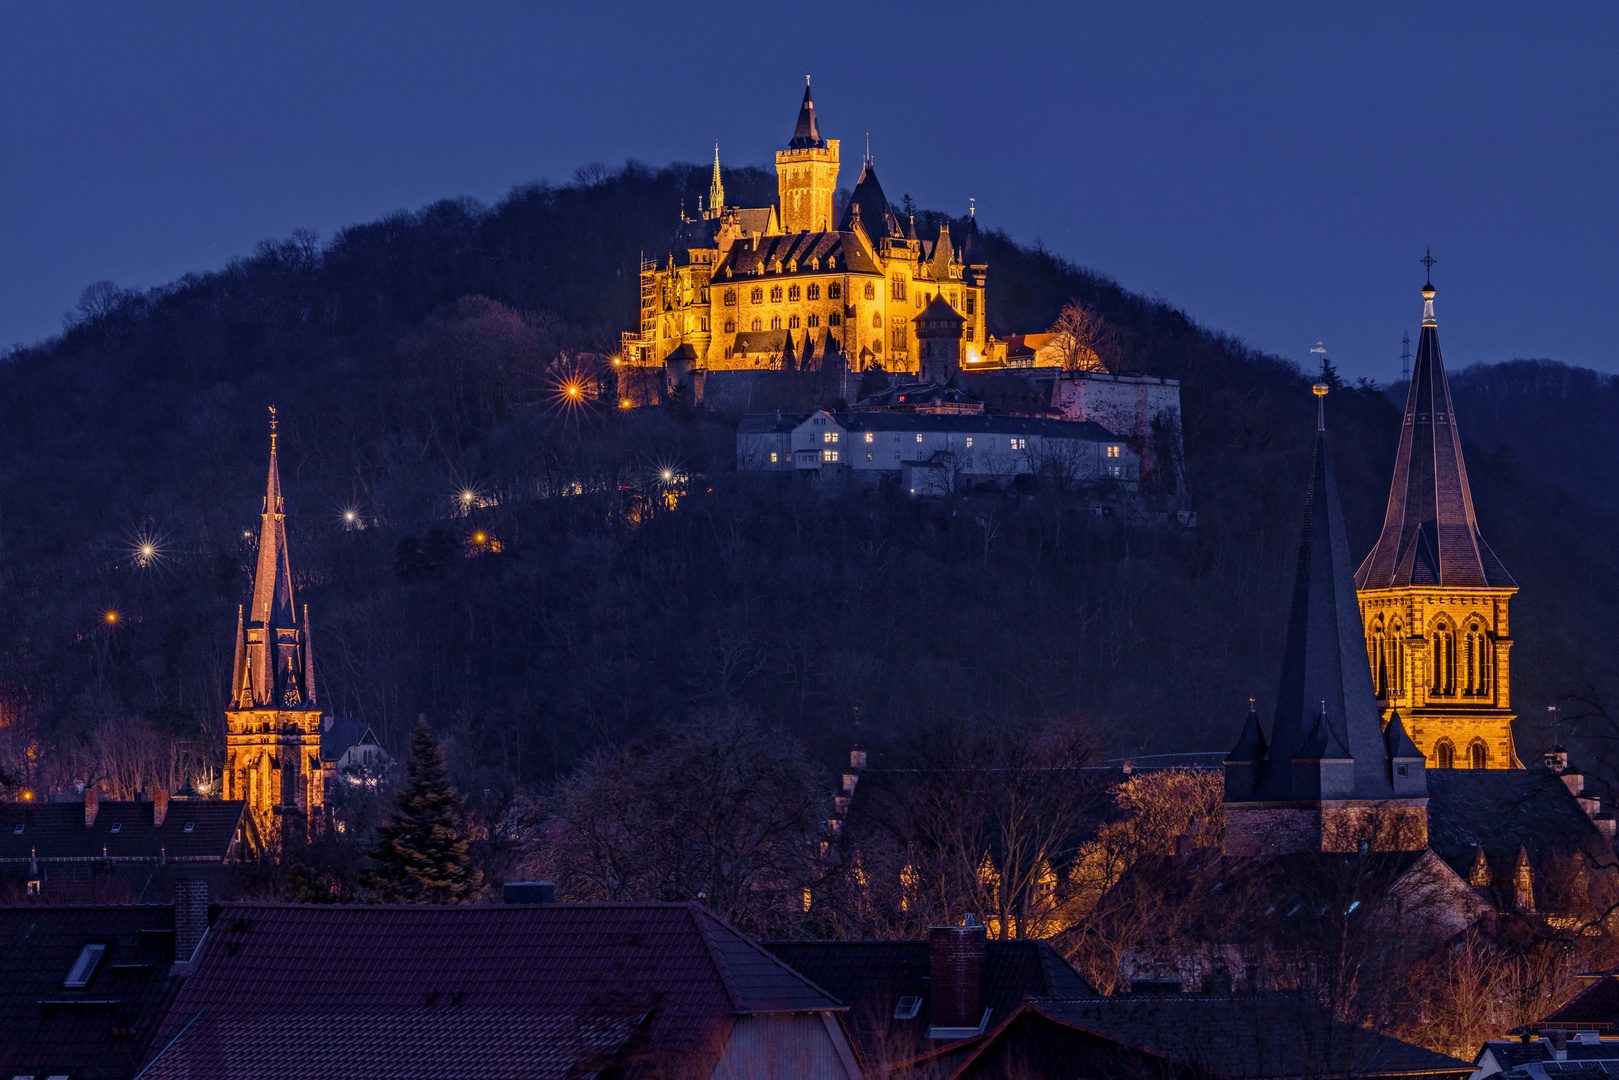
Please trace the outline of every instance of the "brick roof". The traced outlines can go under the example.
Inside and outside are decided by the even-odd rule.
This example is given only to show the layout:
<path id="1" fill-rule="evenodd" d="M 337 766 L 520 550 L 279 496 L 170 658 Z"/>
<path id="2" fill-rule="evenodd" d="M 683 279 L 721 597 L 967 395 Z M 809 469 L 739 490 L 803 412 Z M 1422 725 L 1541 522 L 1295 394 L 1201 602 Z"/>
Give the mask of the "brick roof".
<path id="1" fill-rule="evenodd" d="M 482 1063 L 504 1062 L 527 1076 L 558 1076 L 599 1052 L 670 1054 L 713 1052 L 736 1014 L 837 1011 L 838 1002 L 698 904 L 576 905 L 443 907 L 227 904 L 213 924 L 203 959 L 170 1008 L 158 1046 L 180 1033 L 147 1076 L 215 1075 L 242 1070 L 256 1076 L 414 1077 L 491 1075 Z M 575 1044 L 558 1051 L 557 1031 L 579 1031 Z"/>
<path id="2" fill-rule="evenodd" d="M 101 859 L 218 862 L 228 857 L 242 821 L 244 802 L 188 799 L 170 801 L 163 825 L 154 827 L 155 802 L 101 800 L 93 826 L 85 827 L 83 802 L 62 803 L 0 802 L 0 864 L 26 864 L 35 854 L 40 861 Z"/>
<path id="3" fill-rule="evenodd" d="M 0 1026 L 7 1034 L 0 1042 L 0 1075 L 70 1075 L 79 1080 L 116 1080 L 134 1075 L 169 987 L 168 973 L 174 954 L 174 908 L 155 906 L 0 907 Z M 86 944 L 109 945 L 87 987 L 68 989 L 62 985 Z"/>

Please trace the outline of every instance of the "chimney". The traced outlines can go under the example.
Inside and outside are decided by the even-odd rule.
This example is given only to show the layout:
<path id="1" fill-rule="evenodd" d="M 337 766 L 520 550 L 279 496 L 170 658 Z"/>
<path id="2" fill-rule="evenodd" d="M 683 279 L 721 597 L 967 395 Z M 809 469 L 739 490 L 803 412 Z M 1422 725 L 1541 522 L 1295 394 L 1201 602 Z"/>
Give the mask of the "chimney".
<path id="1" fill-rule="evenodd" d="M 1584 787 L 1584 773 L 1576 767 L 1571 766 L 1561 771 L 1560 777 L 1570 793 L 1577 796 L 1583 793 Z"/>
<path id="2" fill-rule="evenodd" d="M 555 904 L 555 883 L 532 881 L 529 882 L 506 882 L 502 888 L 502 901 L 506 904 Z"/>
<path id="3" fill-rule="evenodd" d="M 205 880 L 198 878 L 180 878 L 175 881 L 174 891 L 175 925 L 175 964 L 190 964 L 197 959 L 197 953 L 208 929 L 209 903 L 209 890 Z"/>
<path id="4" fill-rule="evenodd" d="M 986 945 L 986 930 L 969 914 L 962 926 L 931 927 L 929 933 L 929 991 L 931 1002 L 931 1021 L 930 1038 L 959 1038 L 978 1033 L 983 1021 L 980 986 L 980 973 Z"/>
<path id="5" fill-rule="evenodd" d="M 164 822 L 168 808 L 170 796 L 168 790 L 160 787 L 155 790 L 153 797 L 153 804 L 154 808 L 153 819 L 154 827 L 161 827 Z"/>
<path id="6" fill-rule="evenodd" d="M 867 765 L 867 754 L 865 750 L 851 750 L 850 757 L 850 766 L 854 771 L 863 770 Z"/>
<path id="7" fill-rule="evenodd" d="M 99 793 L 94 787 L 86 787 L 84 795 L 84 819 L 86 828 L 93 827 L 97 816 L 99 805 Z"/>

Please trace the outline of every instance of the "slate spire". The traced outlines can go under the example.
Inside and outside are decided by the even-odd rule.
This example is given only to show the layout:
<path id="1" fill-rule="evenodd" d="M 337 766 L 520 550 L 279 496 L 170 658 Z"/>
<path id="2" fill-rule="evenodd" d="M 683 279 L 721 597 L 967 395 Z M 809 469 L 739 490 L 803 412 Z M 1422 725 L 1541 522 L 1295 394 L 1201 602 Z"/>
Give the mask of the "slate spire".
<path id="1" fill-rule="evenodd" d="M 1433 305 L 1435 291 L 1430 282 L 1423 287 L 1424 311 L 1418 348 L 1405 407 L 1396 463 L 1382 533 L 1356 573 L 1356 586 L 1362 591 L 1423 585 L 1451 587 L 1514 587 L 1514 582 L 1479 535 L 1451 397 L 1440 348 Z"/>
<path id="2" fill-rule="evenodd" d="M 233 697 L 240 707 L 280 708 L 300 705 L 312 699 L 313 681 L 306 633 L 301 633 L 291 582 L 284 505 L 279 477 L 277 419 L 273 405 L 270 410 L 270 453 L 266 493 L 263 504 L 252 599 L 240 629 L 237 648 L 241 658 L 234 676 Z"/>
<path id="3" fill-rule="evenodd" d="M 827 143 L 820 135 L 810 88 L 806 79 L 806 88 L 793 136 L 788 145 L 790 149 L 827 149 Z"/>

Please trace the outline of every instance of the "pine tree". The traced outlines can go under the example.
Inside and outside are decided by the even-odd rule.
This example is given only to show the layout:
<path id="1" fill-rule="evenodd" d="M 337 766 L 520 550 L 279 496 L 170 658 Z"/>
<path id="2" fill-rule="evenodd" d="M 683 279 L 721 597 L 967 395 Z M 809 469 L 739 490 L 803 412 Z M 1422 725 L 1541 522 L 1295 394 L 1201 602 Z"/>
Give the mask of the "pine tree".
<path id="1" fill-rule="evenodd" d="M 450 783 L 444 756 L 424 719 L 414 731 L 405 787 L 397 792 L 398 805 L 389 821 L 378 830 L 377 845 L 368 856 L 370 863 L 364 882 L 384 901 L 447 903 L 462 902 L 475 897 L 481 884 L 481 873 L 469 863 L 467 832 L 458 797 Z"/>

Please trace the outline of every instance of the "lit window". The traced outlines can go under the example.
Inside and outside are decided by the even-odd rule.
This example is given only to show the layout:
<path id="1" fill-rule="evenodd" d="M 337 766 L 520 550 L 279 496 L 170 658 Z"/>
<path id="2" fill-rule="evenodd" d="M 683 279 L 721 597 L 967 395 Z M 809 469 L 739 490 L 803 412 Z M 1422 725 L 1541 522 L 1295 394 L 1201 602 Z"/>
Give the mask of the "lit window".
<path id="1" fill-rule="evenodd" d="M 969 435 L 965 440 L 965 445 L 967 448 L 971 448 L 973 443 L 973 438 Z"/>
<path id="2" fill-rule="evenodd" d="M 1120 447 L 1116 446 L 1109 446 L 1107 449 L 1107 456 L 1111 458 L 1116 458 L 1120 457 Z"/>
<path id="3" fill-rule="evenodd" d="M 829 326 L 836 327 L 841 325 L 842 317 L 840 313 L 832 313 L 829 317 L 828 322 Z"/>
<path id="4" fill-rule="evenodd" d="M 1026 438 L 1013 437 L 1010 439 L 1011 449 L 1017 450 L 1026 449 Z"/>
<path id="5" fill-rule="evenodd" d="M 867 452 L 866 457 L 866 461 L 873 461 L 873 455 L 871 452 Z"/>
<path id="6" fill-rule="evenodd" d="M 841 283 L 834 282 L 828 285 L 828 299 L 841 299 Z"/>
<path id="7" fill-rule="evenodd" d="M 807 325 L 811 328 L 817 328 L 820 324 L 820 317 L 816 314 L 810 314 L 807 319 Z"/>
<path id="8" fill-rule="evenodd" d="M 106 944 L 90 944 L 84 946 L 63 984 L 65 988 L 82 988 L 88 985 L 108 947 Z"/>
<path id="9" fill-rule="evenodd" d="M 840 458 L 837 450 L 824 450 L 822 456 L 824 462 L 837 462 Z"/>
<path id="10" fill-rule="evenodd" d="M 917 433 L 915 437 L 917 443 L 923 443 L 923 436 L 921 433 Z"/>
<path id="11" fill-rule="evenodd" d="M 874 442 L 874 434 L 869 432 L 864 435 L 864 440 L 866 443 L 870 443 Z"/>
<path id="12" fill-rule="evenodd" d="M 819 300 L 820 296 L 820 286 L 817 284 L 810 284 L 806 290 L 806 298 L 811 301 Z"/>
<path id="13" fill-rule="evenodd" d="M 824 433 L 823 440 L 828 443 L 836 443 L 839 439 L 839 433 L 834 431 L 829 431 Z"/>
<path id="14" fill-rule="evenodd" d="M 770 459 L 772 463 L 778 463 L 778 456 L 777 452 L 772 452 L 770 455 Z"/>

